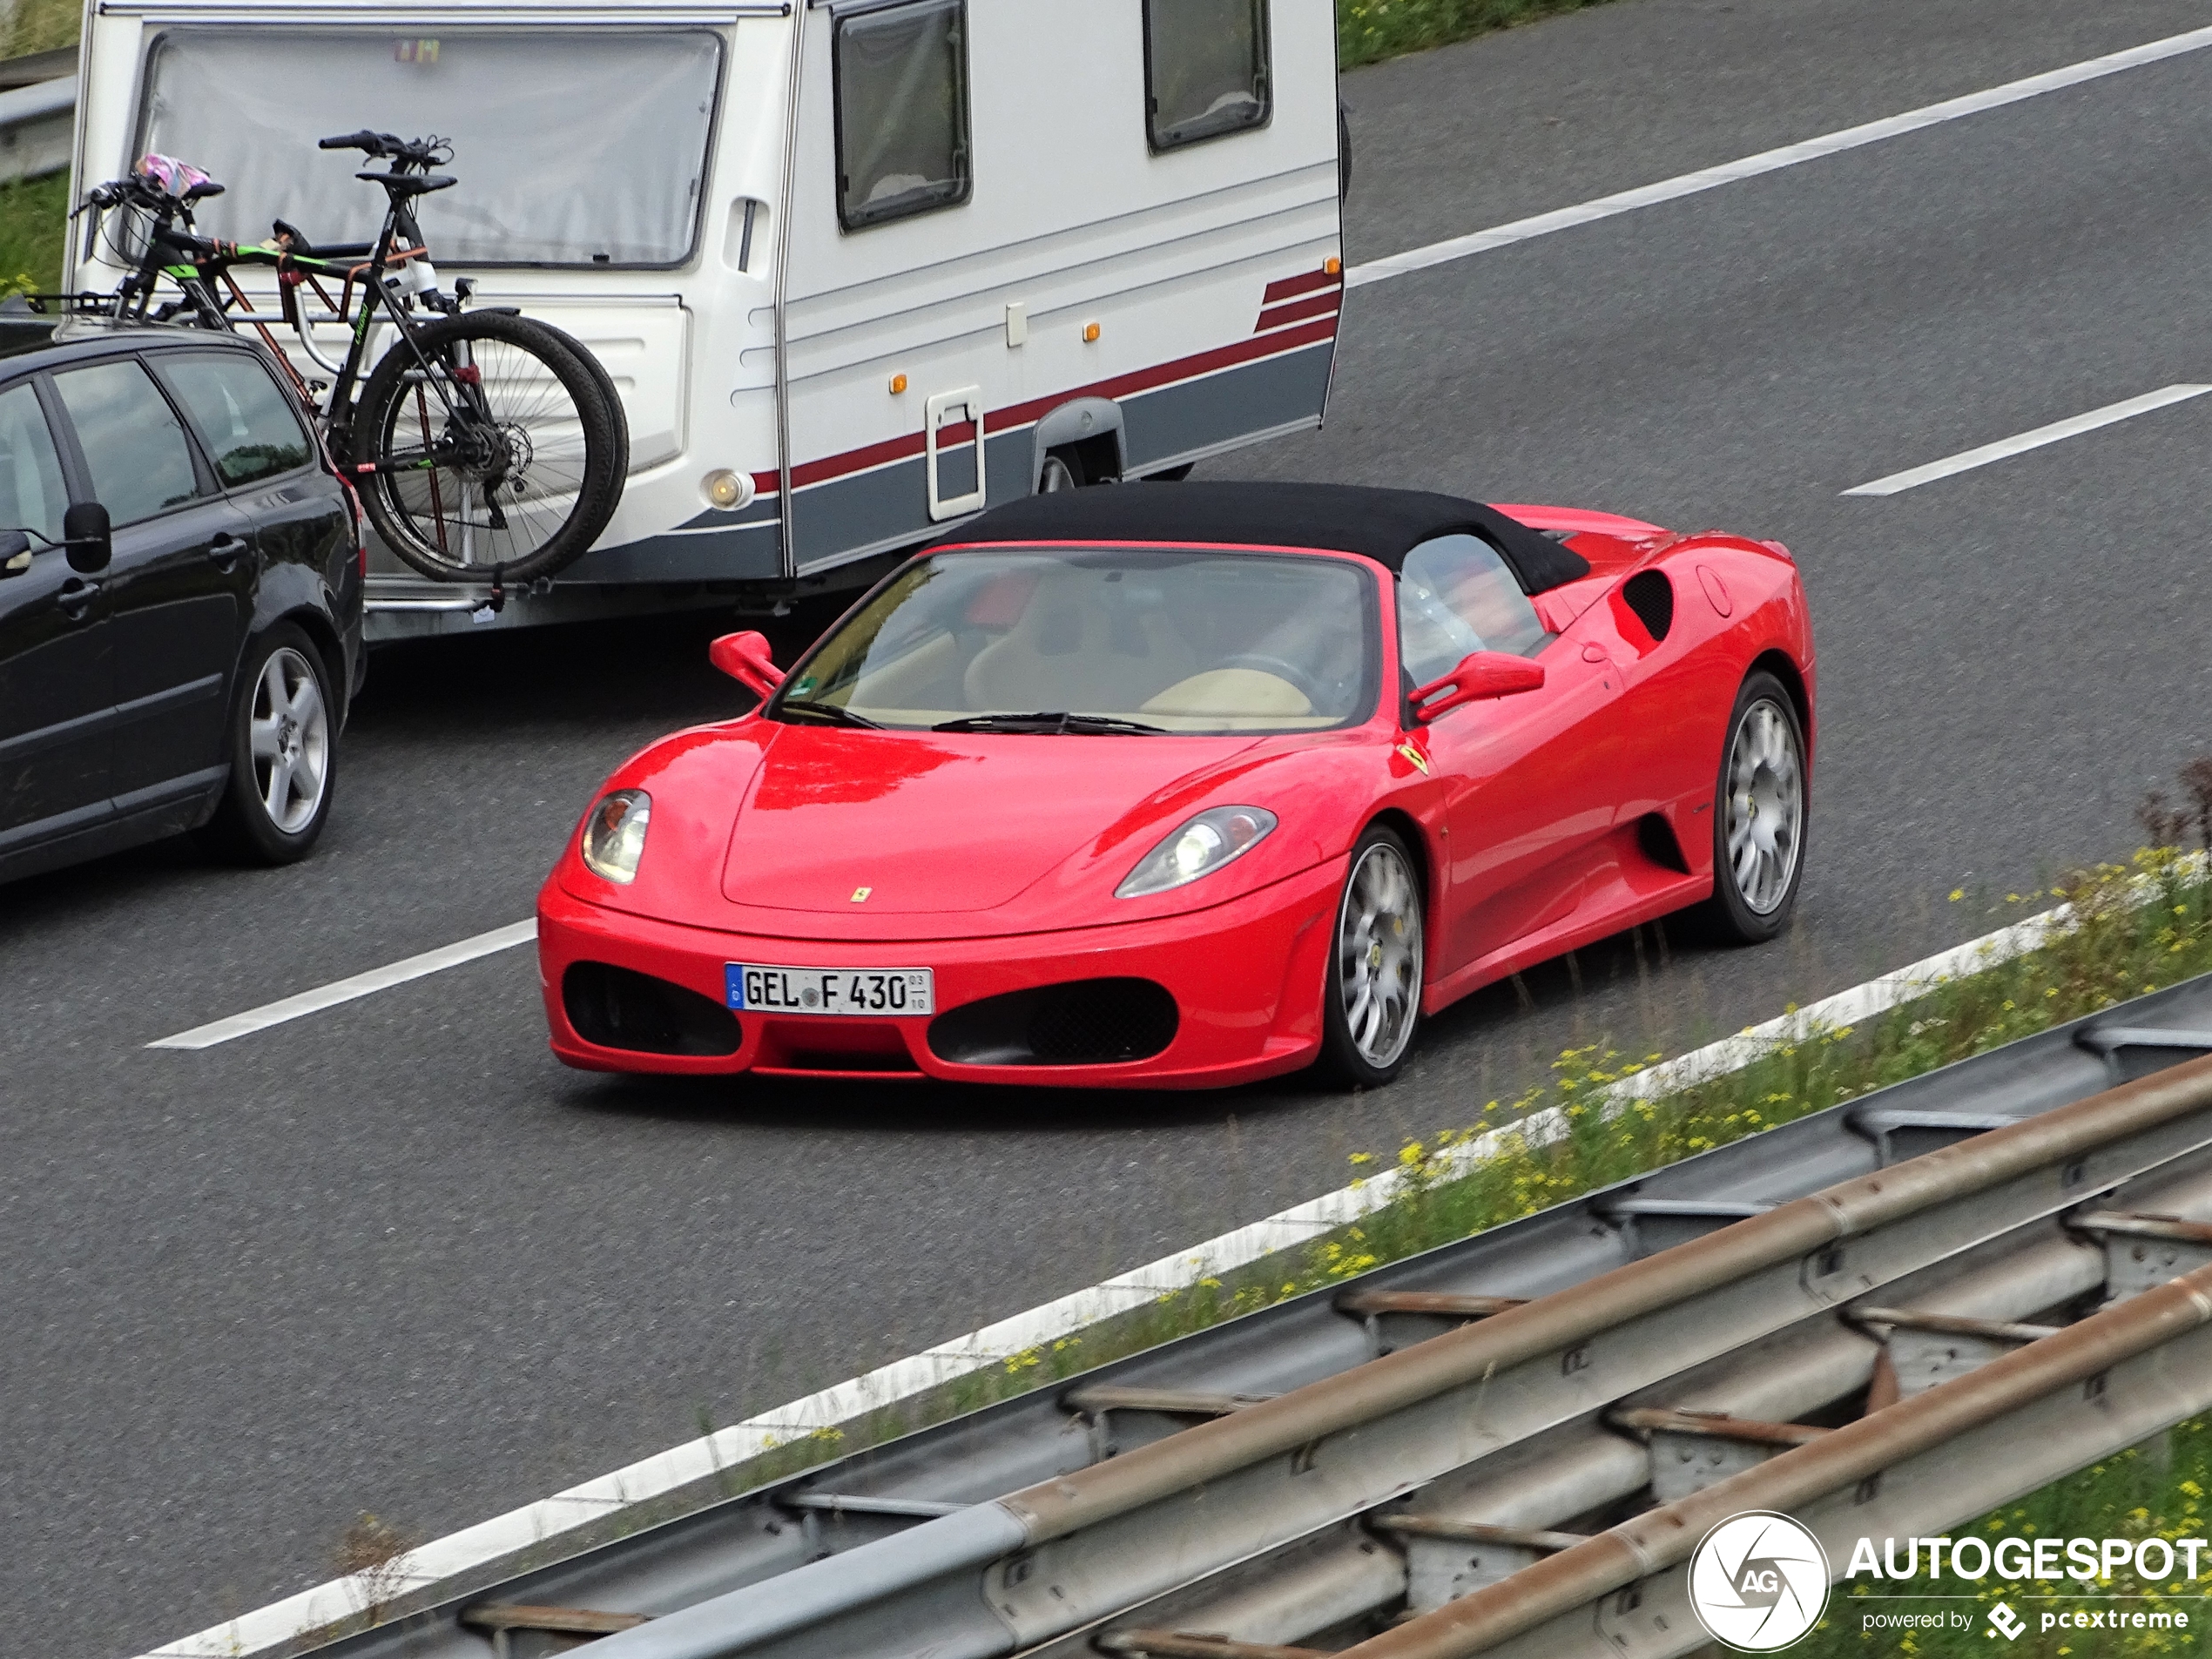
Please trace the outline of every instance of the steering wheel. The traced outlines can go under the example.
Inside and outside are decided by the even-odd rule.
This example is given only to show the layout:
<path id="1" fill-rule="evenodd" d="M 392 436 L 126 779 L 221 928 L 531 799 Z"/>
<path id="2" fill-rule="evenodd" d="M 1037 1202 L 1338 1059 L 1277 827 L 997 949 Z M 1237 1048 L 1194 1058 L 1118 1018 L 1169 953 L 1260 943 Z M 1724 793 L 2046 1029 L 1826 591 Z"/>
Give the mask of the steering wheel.
<path id="1" fill-rule="evenodd" d="M 1215 671 L 1242 668 L 1265 673 L 1288 682 L 1305 697 L 1310 706 L 1318 710 L 1325 690 L 1308 670 L 1278 657 L 1257 653 L 1242 653 L 1224 659 L 1211 665 Z"/>

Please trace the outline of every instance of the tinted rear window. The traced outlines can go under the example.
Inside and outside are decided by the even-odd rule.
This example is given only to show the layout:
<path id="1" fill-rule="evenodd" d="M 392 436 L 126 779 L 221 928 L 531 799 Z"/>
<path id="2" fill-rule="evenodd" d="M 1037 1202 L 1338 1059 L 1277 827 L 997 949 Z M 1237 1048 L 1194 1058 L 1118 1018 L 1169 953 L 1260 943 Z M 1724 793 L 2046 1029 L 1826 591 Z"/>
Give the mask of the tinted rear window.
<path id="1" fill-rule="evenodd" d="M 161 373 L 194 420 L 219 477 L 226 486 L 236 487 L 304 466 L 311 457 L 307 436 L 270 374 L 260 363 L 239 353 L 165 354 L 158 360 Z"/>

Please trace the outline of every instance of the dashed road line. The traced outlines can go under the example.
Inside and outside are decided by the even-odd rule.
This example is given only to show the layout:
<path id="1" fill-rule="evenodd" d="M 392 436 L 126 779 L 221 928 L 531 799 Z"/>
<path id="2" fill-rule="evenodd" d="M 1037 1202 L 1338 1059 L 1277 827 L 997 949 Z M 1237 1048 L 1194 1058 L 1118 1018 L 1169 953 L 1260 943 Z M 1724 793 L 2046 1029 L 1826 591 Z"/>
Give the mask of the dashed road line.
<path id="1" fill-rule="evenodd" d="M 1366 286 L 1879 142 L 2212 46 L 2212 28 L 2203 28 L 2106 55 L 1921 108 L 1574 206 L 1348 267 L 1345 276 L 1348 288 Z"/>
<path id="2" fill-rule="evenodd" d="M 1919 467 L 1880 478 L 1841 492 L 1845 496 L 1888 496 L 2212 392 L 2212 385 L 2177 384 L 2090 411 Z"/>
<path id="3" fill-rule="evenodd" d="M 147 1043 L 149 1049 L 199 1050 L 205 1049 L 532 941 L 536 935 L 534 919 L 487 932 Z"/>

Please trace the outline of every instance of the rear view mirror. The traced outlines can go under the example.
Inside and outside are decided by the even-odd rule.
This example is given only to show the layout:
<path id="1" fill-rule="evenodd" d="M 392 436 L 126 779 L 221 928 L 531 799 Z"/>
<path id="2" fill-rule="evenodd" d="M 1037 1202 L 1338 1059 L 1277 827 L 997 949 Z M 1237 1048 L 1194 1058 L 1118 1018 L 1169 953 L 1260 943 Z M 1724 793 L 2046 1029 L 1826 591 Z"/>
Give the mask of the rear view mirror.
<path id="1" fill-rule="evenodd" d="M 110 516 L 105 507 L 97 502 L 79 502 L 66 508 L 64 521 L 64 543 L 71 569 L 81 574 L 94 574 L 105 570 L 111 560 L 111 536 Z"/>
<path id="2" fill-rule="evenodd" d="M 763 634 L 757 631 L 745 631 L 720 637 L 710 644 L 710 661 L 714 666 L 765 698 L 780 685 L 784 677 L 773 664 L 770 644 Z"/>
<path id="3" fill-rule="evenodd" d="M 1426 725 L 1447 711 L 1471 702 L 1495 698 L 1540 689 L 1545 684 L 1546 671 L 1541 664 L 1505 651 L 1477 651 L 1464 658 L 1450 673 L 1414 690 L 1410 698 L 1415 722 Z"/>
<path id="4" fill-rule="evenodd" d="M 20 575 L 29 570 L 32 560 L 32 548 L 28 534 L 18 529 L 0 529 L 0 578 Z"/>

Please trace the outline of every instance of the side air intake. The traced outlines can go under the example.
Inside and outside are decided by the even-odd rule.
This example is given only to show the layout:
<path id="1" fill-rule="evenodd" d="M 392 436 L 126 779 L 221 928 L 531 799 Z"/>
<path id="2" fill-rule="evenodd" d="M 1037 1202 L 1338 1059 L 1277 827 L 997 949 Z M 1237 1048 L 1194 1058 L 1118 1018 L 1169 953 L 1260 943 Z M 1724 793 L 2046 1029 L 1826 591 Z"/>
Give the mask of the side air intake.
<path id="1" fill-rule="evenodd" d="M 735 1054 L 742 1042 L 741 1026 L 734 1015 L 712 999 L 658 977 L 608 964 L 583 961 L 570 965 L 562 978 L 563 1007 L 572 1027 L 588 1042 L 604 1048 L 644 1053 L 702 1057 Z"/>
<path id="2" fill-rule="evenodd" d="M 1644 570 L 1629 578 L 1622 588 L 1622 597 L 1655 641 L 1663 641 L 1670 631 L 1675 611 L 1675 593 L 1668 576 L 1658 570 Z"/>
<path id="3" fill-rule="evenodd" d="M 1044 1066 L 1116 1063 L 1147 1059 L 1166 1049 L 1178 1029 L 1179 1014 L 1170 993 L 1155 982 L 1136 978 L 1103 978 L 1023 990 L 974 1001 L 938 1017 L 928 1028 L 932 1053 L 949 1062 L 976 1065 Z"/>

